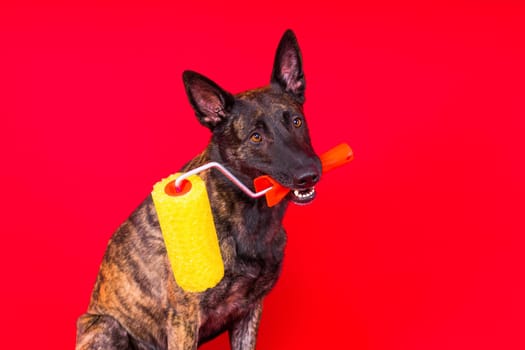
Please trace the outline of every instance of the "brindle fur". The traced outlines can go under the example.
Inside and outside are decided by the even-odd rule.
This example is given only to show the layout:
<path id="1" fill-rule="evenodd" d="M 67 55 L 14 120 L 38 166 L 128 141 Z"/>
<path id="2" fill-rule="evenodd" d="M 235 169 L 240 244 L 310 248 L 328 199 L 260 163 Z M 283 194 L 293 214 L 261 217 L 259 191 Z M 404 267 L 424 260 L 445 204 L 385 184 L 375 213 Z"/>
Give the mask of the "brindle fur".
<path id="1" fill-rule="evenodd" d="M 218 285 L 201 293 L 184 292 L 176 283 L 170 266 L 151 195 L 142 203 L 112 236 L 103 259 L 87 313 L 78 318 L 76 350 L 101 349 L 152 349 L 191 350 L 225 331 L 229 331 L 231 348 L 235 350 L 254 349 L 264 296 L 272 289 L 280 274 L 286 240 L 286 235 L 281 223 L 289 198 L 272 208 L 268 207 L 264 199 L 250 199 L 216 170 L 209 170 L 200 174 L 206 184 L 225 267 L 225 276 Z M 311 187 L 319 179 L 320 163 L 312 149 L 303 114 L 304 84 L 301 56 L 294 34 L 288 30 L 281 40 L 277 51 L 271 85 L 232 96 L 207 78 L 193 72 L 184 72 L 184 83 L 191 103 L 200 122 L 212 130 L 212 138 L 207 148 L 182 169 L 188 170 L 211 161 L 221 162 L 245 183 L 249 184 L 259 175 L 268 174 L 287 187 L 301 189 Z M 254 131 L 260 133 L 264 141 L 255 144 L 250 138 Z M 303 119 L 303 125 L 297 128 L 292 124 L 295 117 Z"/>

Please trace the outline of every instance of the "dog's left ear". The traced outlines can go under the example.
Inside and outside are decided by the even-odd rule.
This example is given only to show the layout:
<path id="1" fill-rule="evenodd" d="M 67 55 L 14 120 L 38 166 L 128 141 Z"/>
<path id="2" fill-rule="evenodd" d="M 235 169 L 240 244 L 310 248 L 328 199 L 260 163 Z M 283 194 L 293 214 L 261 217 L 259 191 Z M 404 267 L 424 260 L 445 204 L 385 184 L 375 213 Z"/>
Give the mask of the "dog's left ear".
<path id="1" fill-rule="evenodd" d="M 185 71 L 183 74 L 183 81 L 190 102 L 200 123 L 212 130 L 226 119 L 234 103 L 234 97 L 229 93 L 224 90 L 215 83 L 201 74 L 191 71 Z"/>
<path id="2" fill-rule="evenodd" d="M 281 39 L 276 53 L 271 80 L 272 85 L 276 84 L 285 91 L 289 93 L 296 98 L 299 103 L 304 103 L 305 98 L 304 94 L 305 88 L 305 81 L 303 69 L 302 58 L 298 43 L 295 35 L 292 30 L 287 30 Z"/>

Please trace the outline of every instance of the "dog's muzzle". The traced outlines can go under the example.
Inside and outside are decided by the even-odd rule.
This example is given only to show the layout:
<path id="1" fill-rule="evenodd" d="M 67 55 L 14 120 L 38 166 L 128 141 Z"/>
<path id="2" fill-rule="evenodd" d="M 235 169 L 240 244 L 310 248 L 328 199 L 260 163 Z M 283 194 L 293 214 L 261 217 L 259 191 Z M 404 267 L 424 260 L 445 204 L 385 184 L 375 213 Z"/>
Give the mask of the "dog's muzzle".
<path id="1" fill-rule="evenodd" d="M 303 172 L 300 176 L 294 177 L 294 186 L 290 194 L 290 200 L 295 203 L 301 205 L 309 204 L 311 202 L 315 199 L 316 193 L 314 185 L 319 181 L 320 174 L 314 166 L 310 170 Z"/>

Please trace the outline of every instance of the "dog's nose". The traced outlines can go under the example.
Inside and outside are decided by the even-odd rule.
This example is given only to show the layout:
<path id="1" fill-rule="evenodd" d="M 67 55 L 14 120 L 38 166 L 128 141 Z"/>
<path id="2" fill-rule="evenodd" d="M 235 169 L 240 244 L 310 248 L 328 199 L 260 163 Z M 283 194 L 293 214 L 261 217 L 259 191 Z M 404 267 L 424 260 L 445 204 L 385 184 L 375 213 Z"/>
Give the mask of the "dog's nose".
<path id="1" fill-rule="evenodd" d="M 314 186 L 319 180 L 320 176 L 318 172 L 314 169 L 310 169 L 294 177 L 294 186 L 297 188 L 309 188 Z"/>

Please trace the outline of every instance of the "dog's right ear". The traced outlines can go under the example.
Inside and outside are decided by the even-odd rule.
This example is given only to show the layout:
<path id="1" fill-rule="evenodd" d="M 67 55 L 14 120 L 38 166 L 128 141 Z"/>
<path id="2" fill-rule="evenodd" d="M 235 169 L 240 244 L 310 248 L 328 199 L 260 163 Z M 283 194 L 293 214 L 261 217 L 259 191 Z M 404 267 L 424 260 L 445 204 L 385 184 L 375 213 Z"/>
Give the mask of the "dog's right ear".
<path id="1" fill-rule="evenodd" d="M 187 95 L 192 106 L 200 123 L 213 131 L 214 128 L 225 120 L 234 103 L 234 97 L 229 93 L 224 90 L 211 80 L 198 73 L 191 71 L 185 71 L 183 74 L 183 80 Z"/>

